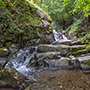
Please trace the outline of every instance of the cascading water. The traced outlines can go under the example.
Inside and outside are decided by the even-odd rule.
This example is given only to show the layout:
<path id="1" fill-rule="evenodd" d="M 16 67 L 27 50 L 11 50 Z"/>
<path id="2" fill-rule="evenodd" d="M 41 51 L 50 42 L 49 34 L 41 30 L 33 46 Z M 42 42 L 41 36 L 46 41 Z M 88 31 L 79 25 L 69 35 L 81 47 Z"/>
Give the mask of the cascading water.
<path id="1" fill-rule="evenodd" d="M 15 69 L 19 72 L 25 76 L 29 79 L 31 80 L 35 80 L 32 75 L 34 73 L 37 71 L 34 66 L 31 65 L 35 62 L 37 62 L 33 59 L 35 59 L 35 55 L 37 54 L 37 48 L 33 46 L 32 47 L 21 49 L 14 55 L 12 56 L 10 60 L 6 65 L 6 67 L 11 67 Z M 54 36 L 56 41 L 64 39 L 65 40 L 67 40 L 66 36 L 62 35 L 62 33 L 61 32 L 57 32 L 54 28 L 53 30 Z M 42 68 L 45 66 L 43 65 L 47 65 L 47 63 L 50 68 L 48 68 L 52 70 L 53 69 L 54 71 L 55 67 L 54 69 L 52 64 L 49 64 L 51 63 L 46 60 L 44 60 L 40 58 L 40 61 L 38 61 L 38 64 L 41 65 Z M 44 67 L 46 68 L 47 66 Z"/>
<path id="2" fill-rule="evenodd" d="M 56 31 L 54 28 L 53 30 L 55 41 L 62 40 L 67 40 L 67 37 L 60 32 Z"/>
<path id="3" fill-rule="evenodd" d="M 12 56 L 10 60 L 6 65 L 6 67 L 11 67 L 15 69 L 19 72 L 25 76 L 29 79 L 33 78 L 30 74 L 34 73 L 35 72 L 35 68 L 31 67 L 28 67 L 28 63 L 29 64 L 31 59 L 33 58 L 37 51 L 37 48 L 35 47 L 29 47 L 31 48 L 26 48 L 19 50 L 16 54 Z"/>

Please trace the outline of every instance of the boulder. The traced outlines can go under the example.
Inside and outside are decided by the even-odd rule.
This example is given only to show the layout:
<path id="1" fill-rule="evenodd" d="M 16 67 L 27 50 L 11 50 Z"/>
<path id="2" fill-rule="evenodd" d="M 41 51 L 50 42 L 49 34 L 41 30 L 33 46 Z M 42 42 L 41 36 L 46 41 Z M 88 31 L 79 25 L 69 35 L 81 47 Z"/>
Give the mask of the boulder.
<path id="1" fill-rule="evenodd" d="M 11 53 L 14 53 L 18 51 L 19 50 L 19 46 L 14 44 L 13 43 L 10 47 L 9 45 L 9 49 Z"/>
<path id="2" fill-rule="evenodd" d="M 14 78 L 15 74 L 10 71 L 10 70 L 6 68 L 1 70 L 0 71 L 0 87 L 16 87 L 17 85 L 16 79 Z"/>
<path id="3" fill-rule="evenodd" d="M 0 88 L 16 88 L 16 90 L 18 89 L 22 86 L 23 87 L 24 82 L 26 79 L 26 77 L 21 74 L 14 69 L 13 68 L 5 67 L 4 69 L 0 70 Z"/>
<path id="4" fill-rule="evenodd" d="M 0 69 L 3 69 L 7 62 L 7 58 L 0 58 Z"/>
<path id="5" fill-rule="evenodd" d="M 77 50 L 82 50 L 86 47 L 83 45 L 76 45 L 72 46 L 66 45 L 52 45 L 40 44 L 42 45 L 38 45 L 37 50 L 39 52 L 60 52 L 60 55 L 65 55 L 74 54 L 72 53 L 79 51 Z"/>
<path id="6" fill-rule="evenodd" d="M 4 57 L 9 55 L 10 52 L 9 51 L 7 48 L 0 48 L 0 57 Z"/>
<path id="7" fill-rule="evenodd" d="M 56 66 L 60 66 L 61 68 L 64 67 L 69 68 L 69 65 L 70 59 L 66 57 L 62 57 L 59 59 L 55 59 L 49 60 L 50 63 Z"/>
<path id="8" fill-rule="evenodd" d="M 88 55 L 84 55 L 86 56 L 80 56 L 76 58 L 80 61 L 80 62 L 82 70 L 90 70 L 90 63 L 89 65 L 90 61 L 90 56 Z"/>

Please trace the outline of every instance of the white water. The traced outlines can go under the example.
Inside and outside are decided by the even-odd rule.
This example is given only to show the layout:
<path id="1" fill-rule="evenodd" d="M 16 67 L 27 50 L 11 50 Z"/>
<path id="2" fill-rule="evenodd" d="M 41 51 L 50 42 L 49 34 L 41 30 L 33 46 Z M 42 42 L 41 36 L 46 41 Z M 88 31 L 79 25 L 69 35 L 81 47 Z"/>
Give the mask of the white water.
<path id="1" fill-rule="evenodd" d="M 53 30 L 55 41 L 62 40 L 67 40 L 67 37 L 60 32 L 57 32 L 54 28 Z"/>
<path id="2" fill-rule="evenodd" d="M 12 56 L 10 60 L 6 66 L 7 67 L 11 67 L 15 69 L 19 72 L 25 76 L 29 79 L 31 80 L 35 80 L 32 75 L 32 74 L 36 72 L 35 67 L 30 66 L 31 64 L 35 62 L 36 61 L 32 58 L 34 58 L 36 53 L 37 53 L 37 48 L 33 47 L 29 47 L 31 48 L 26 48 L 19 50 L 16 54 Z M 57 31 L 53 29 L 54 37 L 56 41 L 64 39 L 65 40 L 67 40 L 66 36 L 62 35 L 62 33 L 61 32 L 57 32 Z M 44 61 L 49 64 L 50 66 L 49 61 L 48 63 L 47 61 L 48 60 Z M 52 68 L 50 69 L 53 69 L 52 65 L 50 67 Z M 40 62 L 43 63 L 43 61 Z"/>
<path id="3" fill-rule="evenodd" d="M 6 66 L 7 68 L 8 66 L 14 68 L 19 72 L 30 79 L 34 79 L 33 78 L 30 74 L 32 74 L 36 72 L 34 68 L 32 67 L 28 67 L 28 63 L 29 64 L 31 59 L 33 58 L 36 53 L 37 50 L 36 47 L 32 53 L 30 53 L 30 49 L 35 47 L 32 47 L 30 48 L 27 49 L 27 48 L 20 50 L 13 56 L 12 56 L 10 60 Z"/>

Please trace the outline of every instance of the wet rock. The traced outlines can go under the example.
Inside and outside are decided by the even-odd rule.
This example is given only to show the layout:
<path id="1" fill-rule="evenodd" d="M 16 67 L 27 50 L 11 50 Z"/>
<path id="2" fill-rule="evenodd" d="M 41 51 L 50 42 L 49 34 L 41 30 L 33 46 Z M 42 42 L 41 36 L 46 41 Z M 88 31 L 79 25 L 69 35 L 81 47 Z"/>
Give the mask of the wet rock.
<path id="1" fill-rule="evenodd" d="M 0 58 L 0 69 L 3 69 L 7 62 L 7 58 Z"/>
<path id="2" fill-rule="evenodd" d="M 10 52 L 9 51 L 7 48 L 0 48 L 0 57 L 8 56 Z"/>
<path id="3" fill-rule="evenodd" d="M 62 44 L 67 45 L 71 45 L 72 40 L 61 40 L 53 42 L 53 45 L 58 45 Z"/>
<path id="4" fill-rule="evenodd" d="M 13 53 L 17 52 L 19 48 L 19 46 L 14 44 L 12 44 L 9 48 L 10 52 Z"/>

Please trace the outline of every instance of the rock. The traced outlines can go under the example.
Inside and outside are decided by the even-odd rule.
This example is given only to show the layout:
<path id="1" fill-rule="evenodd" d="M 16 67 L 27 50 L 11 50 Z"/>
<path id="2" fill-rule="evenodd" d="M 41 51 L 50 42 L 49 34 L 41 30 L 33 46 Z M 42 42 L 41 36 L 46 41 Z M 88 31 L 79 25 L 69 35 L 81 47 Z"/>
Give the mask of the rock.
<path id="1" fill-rule="evenodd" d="M 1 13 L 2 13 L 1 17 L 3 21 L 6 21 L 5 23 L 3 22 L 1 24 L 0 31 L 2 31 L 2 34 L 0 36 L 1 39 L 3 36 L 3 40 L 2 45 L 7 42 L 4 41 L 6 41 L 12 43 L 20 44 L 19 45 L 20 49 L 21 48 L 25 46 L 32 45 L 37 45 L 36 41 L 39 39 L 42 40 L 38 43 L 50 43 L 51 41 L 51 37 L 54 41 L 52 30 L 52 20 L 49 15 L 48 15 L 43 11 L 37 7 L 36 6 L 35 4 L 31 3 L 31 1 L 29 0 L 23 0 L 21 4 L 18 0 L 14 0 L 9 2 L 15 3 L 13 4 L 17 7 L 10 9 L 12 8 L 6 7 L 5 7 L 8 12 L 12 13 L 13 10 L 15 12 L 12 17 L 7 20 L 6 19 L 8 15 L 6 14 L 5 18 L 3 18 L 3 14 L 7 12 L 4 9 L 0 8 Z M 6 25 L 7 25 L 7 22 L 10 27 L 7 27 L 7 32 L 4 32 L 3 26 Z M 13 51 L 16 52 L 16 47 L 11 47 L 10 49 L 13 53 Z M 8 20 L 11 21 L 12 18 L 12 22 L 10 23 L 8 23 Z M 3 0 L 3 4 L 5 2 L 7 4 L 9 3 L 4 1 Z M 18 18 L 14 20 L 13 17 L 14 17 Z M 23 16 L 26 15 L 26 17 Z M 43 38 L 41 37 L 42 35 L 43 37 Z M 44 34 L 41 33 L 43 32 Z M 17 8 L 18 6 L 18 10 Z M 48 32 L 50 33 L 47 33 Z"/>
<path id="2" fill-rule="evenodd" d="M 73 40 L 71 43 L 71 45 L 80 45 L 82 40 L 78 39 L 79 40 Z"/>
<path id="3" fill-rule="evenodd" d="M 68 57 L 72 60 L 76 60 L 76 57 L 75 57 L 71 55 Z"/>
<path id="4" fill-rule="evenodd" d="M 69 66 L 70 59 L 66 57 L 62 57 L 59 59 L 55 59 L 49 60 L 50 63 L 56 66 L 60 66 L 61 68 L 64 67 L 68 68 Z"/>
<path id="5" fill-rule="evenodd" d="M 19 46 L 14 44 L 12 44 L 9 48 L 10 52 L 13 53 L 17 52 L 19 48 Z"/>
<path id="6" fill-rule="evenodd" d="M 30 90 L 31 86 L 30 84 L 29 86 L 24 89 L 25 90 Z"/>
<path id="7" fill-rule="evenodd" d="M 42 44 L 44 45 L 39 45 L 37 49 L 38 52 L 61 52 L 59 53 L 63 55 L 64 53 L 64 55 L 67 54 L 69 47 L 70 46 L 62 45 L 50 45 Z"/>
<path id="8" fill-rule="evenodd" d="M 0 58 L 0 69 L 3 69 L 7 62 L 7 58 Z"/>
<path id="9" fill-rule="evenodd" d="M 39 44 L 43 43 L 41 44 L 47 44 L 45 43 L 49 44 L 53 42 L 54 40 L 51 32 L 49 31 L 48 30 L 49 34 L 46 32 L 44 33 L 43 31 L 40 35 L 40 39 Z"/>
<path id="10" fill-rule="evenodd" d="M 5 67 L 4 69 L 0 70 L 0 89 L 1 87 L 6 88 L 6 87 L 9 88 L 16 88 L 16 90 L 20 88 L 20 87 L 24 87 L 25 82 L 26 78 L 26 77 L 21 74 L 14 69 L 9 67 Z"/>
<path id="11" fill-rule="evenodd" d="M 42 58 L 43 57 L 45 59 L 50 59 L 48 60 L 55 59 L 60 59 L 61 58 L 60 53 L 61 52 L 47 52 L 45 53 L 39 53 L 35 56 L 37 56 L 37 58 Z"/>
<path id="12" fill-rule="evenodd" d="M 90 61 L 90 56 L 86 56 L 88 55 L 84 56 L 80 56 L 76 58 L 80 61 L 80 62 L 82 70 L 88 70 L 89 69 L 90 71 L 90 65 L 88 65 L 88 61 Z"/>
<path id="13" fill-rule="evenodd" d="M 77 52 L 78 50 L 82 50 L 86 47 L 83 45 L 76 45 L 72 46 L 66 45 L 48 45 L 44 44 L 42 45 L 38 45 L 37 50 L 39 52 L 60 52 L 60 55 L 66 55 L 64 56 L 71 54 L 73 54 L 73 52 Z"/>
<path id="14" fill-rule="evenodd" d="M 14 79 L 15 74 L 10 71 L 10 70 L 6 68 L 1 70 L 0 71 L 0 87 L 17 87 L 17 83 L 15 77 Z"/>
<path id="15" fill-rule="evenodd" d="M 0 48 L 0 57 L 8 56 L 10 52 L 9 51 L 7 48 Z"/>
<path id="16" fill-rule="evenodd" d="M 59 45 L 62 44 L 67 45 L 71 45 L 72 40 L 58 40 L 60 41 L 56 41 L 51 44 L 55 45 Z"/>
<path id="17" fill-rule="evenodd" d="M 0 90 L 15 90 L 17 89 L 11 88 L 0 88 Z"/>

